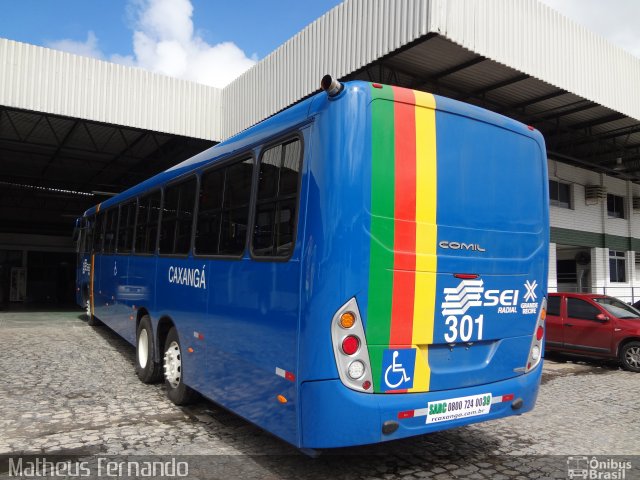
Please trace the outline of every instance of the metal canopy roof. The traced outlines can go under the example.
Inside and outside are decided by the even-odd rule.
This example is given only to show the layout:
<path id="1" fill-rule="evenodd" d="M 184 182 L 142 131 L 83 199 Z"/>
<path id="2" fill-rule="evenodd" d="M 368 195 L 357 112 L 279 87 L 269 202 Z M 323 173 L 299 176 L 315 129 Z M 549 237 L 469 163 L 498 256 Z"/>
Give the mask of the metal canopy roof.
<path id="1" fill-rule="evenodd" d="M 364 79 L 426 90 L 492 109 L 538 128 L 545 136 L 550 157 L 640 183 L 640 61 L 535 0 L 346 0 L 299 33 L 222 90 L 118 65 L 12 41 L 0 39 L 0 229 L 7 231 L 67 232 L 73 217 L 101 199 L 93 191 L 117 192 L 210 146 L 213 142 L 190 139 L 186 136 L 223 140 L 316 92 L 322 75 L 328 72 L 342 79 Z"/>
<path id="2" fill-rule="evenodd" d="M 640 183 L 640 121 L 600 105 L 470 51 L 440 36 L 432 34 L 426 38 L 372 63 L 345 78 L 383 82 L 431 92 L 481 106 L 519 120 L 540 130 L 545 136 L 549 157 L 635 181 Z"/>
<path id="3" fill-rule="evenodd" d="M 8 232 L 70 234 L 74 219 L 87 208 L 105 199 L 109 193 L 117 193 L 211 146 L 212 142 L 150 131 L 4 107 L 0 108 L 0 231 Z"/>

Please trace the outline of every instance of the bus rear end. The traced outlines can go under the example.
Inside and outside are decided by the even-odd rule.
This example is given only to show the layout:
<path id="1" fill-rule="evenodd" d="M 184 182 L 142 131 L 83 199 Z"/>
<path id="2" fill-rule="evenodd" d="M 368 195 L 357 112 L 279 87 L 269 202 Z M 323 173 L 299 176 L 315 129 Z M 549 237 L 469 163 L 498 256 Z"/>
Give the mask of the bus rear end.
<path id="1" fill-rule="evenodd" d="M 540 379 L 546 298 L 549 233 L 545 144 L 540 133 L 517 122 L 476 107 L 421 92 L 370 83 L 366 138 L 370 143 L 368 168 L 363 168 L 363 178 L 370 179 L 370 189 L 365 189 L 366 233 L 369 263 L 363 271 L 363 286 L 336 311 L 331 321 L 331 340 L 340 382 L 321 382 L 303 387 L 303 445 L 312 448 L 368 443 L 416 435 L 525 412 L 533 408 Z M 314 405 L 318 408 L 313 419 L 306 419 Z"/>

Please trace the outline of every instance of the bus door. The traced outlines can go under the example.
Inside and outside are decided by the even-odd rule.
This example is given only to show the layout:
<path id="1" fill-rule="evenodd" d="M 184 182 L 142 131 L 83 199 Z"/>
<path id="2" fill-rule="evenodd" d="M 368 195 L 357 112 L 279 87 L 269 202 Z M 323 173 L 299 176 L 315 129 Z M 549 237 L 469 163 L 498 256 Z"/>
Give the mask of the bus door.
<path id="1" fill-rule="evenodd" d="M 99 265 L 96 269 L 97 277 L 99 277 L 99 283 L 96 294 L 94 283 L 94 300 L 96 315 L 100 320 L 121 334 L 115 320 L 116 309 L 115 307 L 118 282 L 117 276 L 125 271 L 127 267 L 122 260 L 116 256 L 116 242 L 118 219 L 118 207 L 105 210 L 104 217 L 104 228 L 103 251 L 99 261 Z"/>

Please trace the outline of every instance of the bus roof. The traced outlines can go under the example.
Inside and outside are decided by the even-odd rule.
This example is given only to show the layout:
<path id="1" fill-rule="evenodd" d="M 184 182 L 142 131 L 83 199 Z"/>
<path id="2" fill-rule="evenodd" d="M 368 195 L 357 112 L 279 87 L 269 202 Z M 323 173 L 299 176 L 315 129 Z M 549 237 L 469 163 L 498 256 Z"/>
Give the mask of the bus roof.
<path id="1" fill-rule="evenodd" d="M 214 161 L 231 157 L 242 150 L 258 145 L 269 139 L 300 126 L 307 122 L 312 115 L 327 107 L 326 93 L 320 92 L 286 109 L 234 136 L 124 191 L 87 210 L 84 215 L 90 215 L 96 212 L 98 205 L 103 209 L 160 187 L 167 182 L 192 172 Z M 459 101 L 435 95 L 437 110 L 443 111 L 472 118 L 534 138 L 542 146 L 542 135 L 536 130 L 510 118 L 482 108 Z M 364 87 L 368 90 L 372 84 L 368 82 L 358 81 L 345 82 L 344 94 L 348 94 Z M 316 101 L 321 99 L 326 101 Z"/>

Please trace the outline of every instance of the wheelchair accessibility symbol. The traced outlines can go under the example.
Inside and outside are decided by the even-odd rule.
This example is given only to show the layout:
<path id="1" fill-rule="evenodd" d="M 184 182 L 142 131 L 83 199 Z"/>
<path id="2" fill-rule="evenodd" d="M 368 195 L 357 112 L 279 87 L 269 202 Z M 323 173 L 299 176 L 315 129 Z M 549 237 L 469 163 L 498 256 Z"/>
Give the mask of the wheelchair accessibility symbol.
<path id="1" fill-rule="evenodd" d="M 408 389 L 413 387 L 413 377 L 416 353 L 416 349 L 388 349 L 383 352 L 383 381 L 381 382 L 383 391 L 401 389 Z"/>

